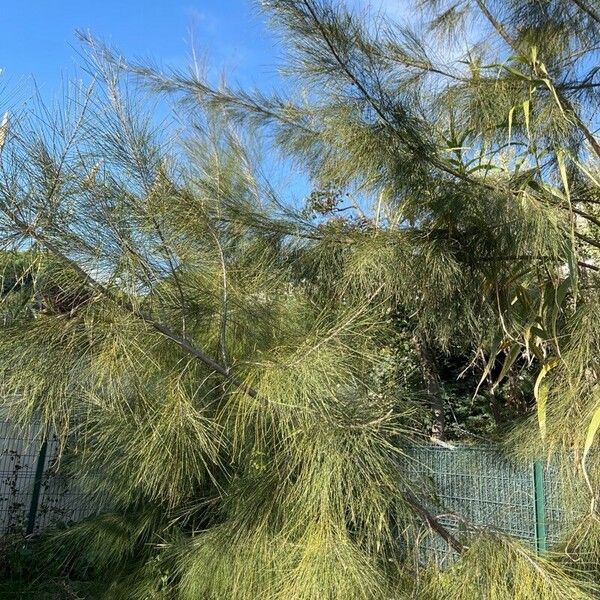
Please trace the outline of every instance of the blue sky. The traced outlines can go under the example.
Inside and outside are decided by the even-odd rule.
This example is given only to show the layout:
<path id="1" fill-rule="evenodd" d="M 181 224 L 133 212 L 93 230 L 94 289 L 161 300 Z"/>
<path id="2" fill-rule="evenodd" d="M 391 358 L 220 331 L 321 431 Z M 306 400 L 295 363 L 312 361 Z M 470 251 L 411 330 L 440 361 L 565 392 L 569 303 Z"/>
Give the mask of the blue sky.
<path id="1" fill-rule="evenodd" d="M 184 67 L 190 56 L 192 31 L 195 44 L 214 70 L 224 70 L 242 83 L 271 78 L 275 71 L 274 41 L 267 31 L 262 18 L 252 7 L 248 0 L 103 0 L 44 0 L 8 1 L 3 3 L 0 43 L 0 66 L 4 85 L 10 90 L 27 87 L 33 77 L 41 90 L 43 97 L 48 98 L 60 90 L 62 80 L 75 74 L 75 65 L 82 63 L 74 31 L 78 29 L 88 30 L 97 37 L 114 45 L 128 57 L 150 58 L 161 63 Z"/>
<path id="2" fill-rule="evenodd" d="M 76 64 L 81 63 L 74 31 L 78 29 L 88 30 L 97 37 L 117 47 L 128 57 L 150 58 L 160 63 L 181 66 L 186 64 L 190 55 L 192 31 L 195 44 L 207 61 L 213 73 L 224 71 L 228 77 L 246 85 L 251 84 L 267 85 L 274 82 L 277 64 L 278 49 L 264 22 L 249 0 L 6 0 L 2 5 L 2 34 L 0 38 L 0 66 L 4 85 L 10 90 L 27 89 L 34 77 L 45 99 L 60 91 L 61 80 L 74 76 Z M 370 4 L 377 10 L 382 7 L 393 12 L 405 6 L 409 0 L 345 0 L 354 5 Z"/>
<path id="3" fill-rule="evenodd" d="M 82 51 L 75 34 L 76 30 L 89 31 L 92 35 L 116 48 L 126 57 L 149 60 L 160 65 L 183 68 L 190 64 L 193 46 L 213 77 L 224 72 L 229 83 L 269 89 L 278 85 L 277 68 L 280 63 L 281 50 L 266 24 L 265 17 L 258 12 L 251 0 L 5 0 L 2 7 L 2 34 L 0 38 L 0 114 L 11 112 L 33 93 L 35 83 L 45 104 L 53 105 L 53 100 L 61 97 L 67 80 L 88 76 L 77 69 L 83 62 Z M 375 11 L 402 12 L 411 0 L 338 0 L 359 8 L 370 7 Z M 290 170 L 278 169 L 288 174 L 286 188 L 296 196 L 305 195 L 306 187 Z"/>

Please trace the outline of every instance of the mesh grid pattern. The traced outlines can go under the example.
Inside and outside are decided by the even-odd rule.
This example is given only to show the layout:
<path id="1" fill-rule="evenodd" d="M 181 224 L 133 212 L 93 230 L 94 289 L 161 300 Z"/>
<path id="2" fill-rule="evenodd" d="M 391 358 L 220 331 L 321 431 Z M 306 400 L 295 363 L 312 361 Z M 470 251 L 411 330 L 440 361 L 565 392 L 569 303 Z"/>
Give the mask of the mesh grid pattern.
<path id="1" fill-rule="evenodd" d="M 11 428 L 8 423 L 0 421 L 0 533 L 13 533 L 24 530 L 29 508 L 31 504 L 35 473 L 40 444 L 36 441 L 30 431 L 16 431 Z"/>
<path id="2" fill-rule="evenodd" d="M 413 446 L 404 456 L 400 466 L 403 475 L 425 501 L 430 511 L 452 532 L 460 532 L 462 520 L 481 526 L 492 527 L 536 547 L 536 521 L 533 467 L 532 463 L 516 462 L 503 455 L 498 448 L 491 446 L 459 446 L 452 450 L 436 445 Z M 15 431 L 6 421 L 0 421 L 0 534 L 25 532 L 32 504 L 37 464 L 40 456 L 41 441 L 32 431 Z M 56 439 L 49 439 L 33 527 L 34 534 L 61 524 L 74 522 L 97 511 L 100 507 L 91 503 L 74 481 L 67 478 L 57 468 L 58 445 Z M 558 540 L 563 527 L 574 518 L 564 507 L 560 472 L 557 465 L 544 465 L 544 493 L 547 540 L 549 545 Z M 421 561 L 435 561 L 444 567 L 455 555 L 438 536 L 426 529 L 418 546 Z"/>
<path id="3" fill-rule="evenodd" d="M 401 466 L 408 480 L 417 484 L 413 489 L 421 490 L 429 509 L 447 529 L 455 533 L 460 532 L 461 520 L 453 515 L 460 515 L 465 521 L 481 526 L 491 527 L 519 539 L 532 546 L 536 546 L 536 520 L 533 463 L 514 461 L 504 455 L 496 447 L 483 445 L 461 446 L 451 450 L 434 444 L 412 447 L 402 459 Z M 546 538 L 549 545 L 559 540 L 562 530 L 575 516 L 562 505 L 562 486 L 557 465 L 543 465 Z M 455 558 L 455 554 L 439 536 L 427 530 L 423 534 L 419 549 L 419 559 L 424 562 L 435 561 L 443 568 Z"/>
<path id="4" fill-rule="evenodd" d="M 7 421 L 0 421 L 0 534 L 8 534 L 26 531 L 34 494 L 37 467 L 40 456 L 42 441 L 32 430 L 15 430 Z M 48 439 L 38 498 L 33 523 L 33 532 L 38 533 L 48 528 L 77 521 L 94 512 L 92 505 L 74 481 L 68 479 L 56 468 L 59 449 L 57 439 Z"/>

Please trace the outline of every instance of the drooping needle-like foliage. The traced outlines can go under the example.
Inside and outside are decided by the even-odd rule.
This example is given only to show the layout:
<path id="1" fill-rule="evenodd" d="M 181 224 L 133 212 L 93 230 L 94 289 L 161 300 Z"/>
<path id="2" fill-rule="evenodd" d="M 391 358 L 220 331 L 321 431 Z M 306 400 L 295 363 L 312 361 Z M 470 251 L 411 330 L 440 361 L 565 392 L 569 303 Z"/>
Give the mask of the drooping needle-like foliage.
<path id="1" fill-rule="evenodd" d="M 211 84 L 198 73 L 165 72 L 126 62 L 94 39 L 86 39 L 95 83 L 60 108 L 3 122 L 0 168 L 0 241 L 7 252 L 2 274 L 1 396 L 10 418 L 60 434 L 63 462 L 106 510 L 55 537 L 54 553 L 113 581 L 106 597 L 224 600 L 443 598 L 528 599 L 591 598 L 598 545 L 573 538 L 557 553 L 541 559 L 515 541 L 471 528 L 458 540 L 429 511 L 397 461 L 405 446 L 420 437 L 422 403 L 403 386 L 389 384 L 386 350 L 401 319 L 420 358 L 434 413 L 433 437 L 443 438 L 443 406 L 437 405 L 432 350 L 458 349 L 493 393 L 509 375 L 525 371 L 532 379 L 536 408 L 514 435 L 519 451 L 573 449 L 579 470 L 574 497 L 589 507 L 587 535 L 597 527 L 598 468 L 593 450 L 600 436 L 598 251 L 600 146 L 595 136 L 597 71 L 600 19 L 591 0 L 421 2 L 422 19 L 407 25 L 360 15 L 339 2 L 319 0 L 266 0 L 260 4 L 287 47 L 289 95 L 272 96 Z M 428 525 L 462 556 L 443 574 L 414 565 L 416 530 Z M 264 163 L 293 167 L 313 188 L 304 206 L 263 175 Z M 157 124 L 146 94 L 149 89 L 175 100 L 182 126 Z"/>

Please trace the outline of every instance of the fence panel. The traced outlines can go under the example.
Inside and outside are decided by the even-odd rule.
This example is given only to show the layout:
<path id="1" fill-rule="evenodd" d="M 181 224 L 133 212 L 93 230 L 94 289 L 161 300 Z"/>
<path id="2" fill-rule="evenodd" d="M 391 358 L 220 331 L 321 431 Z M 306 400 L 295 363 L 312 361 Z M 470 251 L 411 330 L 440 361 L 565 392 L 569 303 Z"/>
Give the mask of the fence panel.
<path id="1" fill-rule="evenodd" d="M 402 460 L 401 467 L 411 481 L 418 482 L 428 497 L 428 507 L 451 532 L 460 532 L 461 521 L 456 515 L 477 526 L 490 527 L 519 539 L 540 551 L 559 540 L 564 527 L 574 519 L 574 515 L 563 504 L 563 485 L 557 465 L 513 460 L 491 445 L 460 445 L 453 449 L 432 444 L 412 447 Z M 434 561 L 443 567 L 455 558 L 455 553 L 433 532 L 426 531 L 420 546 L 420 556 L 422 561 Z"/>
<path id="2" fill-rule="evenodd" d="M 34 439 L 31 431 L 15 431 L 8 423 L 0 421 L 0 533 L 13 533 L 22 531 L 26 528 L 27 516 L 31 504 L 37 460 L 40 446 L 39 441 Z"/>
<path id="3" fill-rule="evenodd" d="M 34 430 L 15 430 L 7 421 L 0 421 L 0 534 L 23 533 L 39 533 L 49 528 L 79 520 L 92 513 L 94 508 L 74 480 L 68 478 L 57 469 L 57 461 L 59 450 L 56 438 L 46 440 L 46 448 L 43 452 L 44 441 L 34 434 Z"/>
<path id="4" fill-rule="evenodd" d="M 428 507 L 450 531 L 459 532 L 462 522 L 457 515 L 467 522 L 480 526 L 489 526 L 520 539 L 541 551 L 559 539 L 563 527 L 574 518 L 563 504 L 563 483 L 557 466 L 513 461 L 494 446 L 464 445 L 449 449 L 436 445 L 420 445 L 408 450 L 400 465 L 405 477 L 415 483 L 427 498 Z M 55 467 L 59 448 L 55 439 L 48 439 L 45 455 L 40 455 L 43 442 L 30 431 L 15 431 L 6 421 L 0 421 L 0 534 L 23 532 L 37 533 L 58 525 L 77 521 L 99 509 L 83 494 L 76 481 L 69 479 Z M 435 561 L 444 567 L 455 555 L 438 536 L 426 530 L 419 546 L 422 561 Z M 36 479 L 36 469 L 42 476 Z"/>

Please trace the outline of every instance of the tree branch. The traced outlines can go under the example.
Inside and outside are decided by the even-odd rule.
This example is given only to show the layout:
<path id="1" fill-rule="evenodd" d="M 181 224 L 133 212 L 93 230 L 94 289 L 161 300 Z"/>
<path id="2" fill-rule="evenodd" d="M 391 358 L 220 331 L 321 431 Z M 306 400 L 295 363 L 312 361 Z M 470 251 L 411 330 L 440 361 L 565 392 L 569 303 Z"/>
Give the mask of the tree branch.
<path id="1" fill-rule="evenodd" d="M 570 0 L 583 12 L 584 12 L 595 21 L 600 24 L 600 14 L 593 8 L 589 6 L 582 0 Z"/>
<path id="2" fill-rule="evenodd" d="M 332 55 L 348 79 L 350 83 L 356 87 L 378 116 L 396 135 L 400 135 L 403 143 L 407 145 L 409 149 L 417 155 L 424 156 L 420 148 L 401 134 L 396 127 L 359 79 L 351 70 L 339 54 L 315 10 L 310 0 L 302 0 L 324 42 L 327 46 Z M 474 181 L 471 177 L 454 168 L 442 160 L 425 152 L 425 160 L 435 167 L 457 178 L 470 183 Z M 490 190 L 495 190 L 495 187 L 484 182 L 475 180 L 477 184 Z"/>
<path id="3" fill-rule="evenodd" d="M 445 527 L 444 527 L 436 517 L 422 505 L 414 494 L 407 489 L 403 494 L 404 499 L 411 508 L 418 514 L 421 519 L 459 554 L 464 551 L 464 545 Z"/>
<path id="4" fill-rule="evenodd" d="M 517 52 L 517 49 L 512 38 L 508 33 L 504 26 L 491 12 L 483 0 L 475 0 L 478 7 L 488 21 L 506 43 L 513 51 Z"/>

